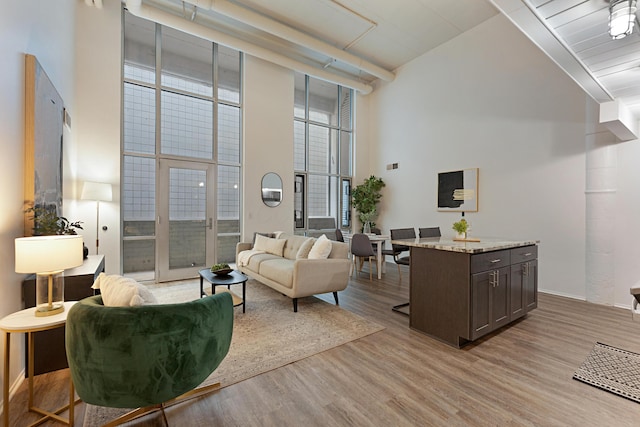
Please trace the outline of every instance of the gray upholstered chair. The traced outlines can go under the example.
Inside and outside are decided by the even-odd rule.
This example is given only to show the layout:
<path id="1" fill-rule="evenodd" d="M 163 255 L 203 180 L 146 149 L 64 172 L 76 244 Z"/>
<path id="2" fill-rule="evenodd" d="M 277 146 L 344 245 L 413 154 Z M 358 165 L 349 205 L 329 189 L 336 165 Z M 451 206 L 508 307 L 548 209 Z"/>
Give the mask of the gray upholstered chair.
<path id="1" fill-rule="evenodd" d="M 66 323 L 66 350 L 71 376 L 78 395 L 85 403 L 116 408 L 137 408 L 106 425 L 116 425 L 189 398 L 196 397 L 219 388 L 219 383 L 197 388 L 218 366 L 227 354 L 230 346 L 233 328 L 233 305 L 230 293 L 221 293 L 184 303 L 120 307 L 104 306 L 100 295 L 83 299 L 77 303 L 69 310 Z"/>
<path id="2" fill-rule="evenodd" d="M 376 254 L 370 241 L 367 235 L 361 233 L 357 233 L 351 236 L 351 250 L 354 267 L 354 271 L 361 272 L 364 258 L 368 259 L 369 265 L 370 281 L 372 281 L 372 260 L 375 260 Z M 360 267 L 358 270 L 357 265 L 357 259 L 361 259 L 359 263 Z"/>
<path id="3" fill-rule="evenodd" d="M 441 234 L 440 227 L 429 227 L 427 228 L 419 228 L 419 236 L 420 238 L 441 237 Z"/>
<path id="4" fill-rule="evenodd" d="M 336 237 L 336 241 L 341 242 L 345 242 L 344 237 L 340 229 L 341 228 L 336 228 L 335 233 Z"/>

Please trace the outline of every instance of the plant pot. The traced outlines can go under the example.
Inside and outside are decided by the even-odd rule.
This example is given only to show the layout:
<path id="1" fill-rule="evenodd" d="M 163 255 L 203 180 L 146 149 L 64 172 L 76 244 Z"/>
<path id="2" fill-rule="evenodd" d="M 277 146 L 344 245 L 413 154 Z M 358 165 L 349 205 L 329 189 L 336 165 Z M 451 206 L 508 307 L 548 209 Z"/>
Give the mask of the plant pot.
<path id="1" fill-rule="evenodd" d="M 461 232 L 463 233 L 457 233 L 456 238 L 457 239 L 462 240 L 466 239 L 466 232 Z"/>

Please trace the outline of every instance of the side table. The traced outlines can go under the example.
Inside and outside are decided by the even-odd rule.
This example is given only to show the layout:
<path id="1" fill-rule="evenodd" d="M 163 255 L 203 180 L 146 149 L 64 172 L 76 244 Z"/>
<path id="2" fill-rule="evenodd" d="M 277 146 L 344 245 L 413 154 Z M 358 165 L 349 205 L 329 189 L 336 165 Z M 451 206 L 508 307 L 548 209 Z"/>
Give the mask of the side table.
<path id="1" fill-rule="evenodd" d="M 53 419 L 73 427 L 74 415 L 75 392 L 72 380 L 70 378 L 69 404 L 52 412 L 35 407 L 33 403 L 33 369 L 34 347 L 33 338 L 35 332 L 55 329 L 65 326 L 68 311 L 76 302 L 64 302 L 64 312 L 55 315 L 44 317 L 35 317 L 35 308 L 25 309 L 8 315 L 0 320 L 0 328 L 5 335 L 3 401 L 4 409 L 4 426 L 9 427 L 9 385 L 10 363 L 10 333 L 26 333 L 29 345 L 28 381 L 29 397 L 28 401 L 29 411 L 43 415 L 42 419 L 31 425 L 36 425 L 48 419 Z M 58 414 L 69 408 L 69 419 L 63 418 Z"/>
<path id="2" fill-rule="evenodd" d="M 216 294 L 216 286 L 227 286 L 227 290 L 232 296 L 234 306 L 243 305 L 243 313 L 245 313 L 246 305 L 246 284 L 248 277 L 238 271 L 233 271 L 227 275 L 221 276 L 216 275 L 209 269 L 203 269 L 199 271 L 200 281 L 200 291 L 201 297 L 206 296 L 204 289 L 204 280 L 212 284 L 212 294 Z M 230 291 L 230 287 L 235 284 L 242 284 L 242 298 L 237 297 L 234 293 Z"/>

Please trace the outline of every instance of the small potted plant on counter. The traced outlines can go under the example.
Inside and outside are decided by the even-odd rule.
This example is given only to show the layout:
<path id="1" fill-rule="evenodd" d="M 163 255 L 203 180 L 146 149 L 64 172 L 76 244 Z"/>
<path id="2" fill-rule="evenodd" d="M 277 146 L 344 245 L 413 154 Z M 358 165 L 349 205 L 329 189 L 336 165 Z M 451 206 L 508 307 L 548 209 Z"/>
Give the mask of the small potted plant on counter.
<path id="1" fill-rule="evenodd" d="M 469 226 L 468 222 L 463 218 L 461 220 L 453 223 L 452 229 L 454 229 L 457 233 L 456 240 L 462 240 L 466 239 Z"/>

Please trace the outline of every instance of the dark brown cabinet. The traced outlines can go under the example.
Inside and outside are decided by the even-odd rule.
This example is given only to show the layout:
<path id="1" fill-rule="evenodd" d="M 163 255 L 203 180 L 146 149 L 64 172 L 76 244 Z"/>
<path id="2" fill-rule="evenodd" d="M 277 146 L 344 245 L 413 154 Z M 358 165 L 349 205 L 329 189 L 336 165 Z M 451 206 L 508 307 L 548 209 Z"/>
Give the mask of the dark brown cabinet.
<path id="1" fill-rule="evenodd" d="M 65 327 L 34 333 L 34 375 L 40 374 L 68 367 L 65 348 Z M 90 255 L 84 262 L 82 266 L 67 270 L 64 274 L 64 301 L 76 301 L 95 294 L 91 287 L 97 276 L 105 270 L 104 255 Z M 22 282 L 24 308 L 35 307 L 35 276 L 31 275 Z M 28 340 L 25 339 L 25 360 L 26 372 L 28 372 Z"/>
<path id="2" fill-rule="evenodd" d="M 411 250 L 410 324 L 411 328 L 458 347 L 492 332 L 525 315 L 529 311 L 537 307 L 537 279 L 538 275 L 537 244 L 478 253 L 471 253 L 413 246 Z"/>

